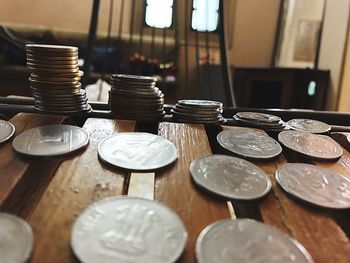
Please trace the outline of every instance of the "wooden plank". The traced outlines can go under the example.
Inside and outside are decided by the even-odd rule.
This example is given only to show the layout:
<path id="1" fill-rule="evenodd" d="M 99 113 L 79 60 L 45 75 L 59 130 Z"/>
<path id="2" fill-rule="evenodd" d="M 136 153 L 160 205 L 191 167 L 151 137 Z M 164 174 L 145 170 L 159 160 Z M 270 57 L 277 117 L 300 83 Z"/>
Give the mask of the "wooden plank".
<path id="1" fill-rule="evenodd" d="M 34 207 L 48 184 L 62 159 L 54 158 L 56 159 L 29 158 L 20 156 L 14 152 L 11 141 L 0 146 L 0 204 L 1 210 L 16 214 L 25 218 Z M 60 123 L 73 124 L 73 120 L 64 116 L 24 113 L 20 113 L 13 117 L 10 121 L 16 128 L 15 136 L 26 130 L 40 126 Z"/>
<path id="2" fill-rule="evenodd" d="M 348 255 L 350 255 L 350 245 L 349 240 L 339 225 L 335 222 L 330 213 L 323 210 L 311 207 L 295 201 L 285 195 L 277 185 L 275 179 L 275 173 L 278 168 L 287 162 L 286 158 L 281 154 L 276 160 L 265 162 L 252 161 L 268 174 L 272 182 L 272 190 L 265 199 L 257 202 L 263 222 L 274 226 L 293 237 L 306 247 L 313 258 L 315 262 L 348 262 Z M 234 129 L 234 127 L 223 127 L 223 129 Z M 295 156 L 293 156 L 293 161 L 297 161 Z M 252 202 L 250 205 L 255 206 Z M 301 158 L 299 162 L 303 161 Z"/>
<path id="3" fill-rule="evenodd" d="M 88 119 L 83 128 L 87 130 L 90 135 L 90 142 L 88 148 L 81 155 L 73 157 L 64 161 L 59 168 L 33 213 L 29 218 L 29 223 L 33 228 L 35 236 L 35 247 L 32 258 L 32 262 L 76 262 L 77 260 L 71 251 L 70 244 L 71 231 L 72 226 L 78 215 L 82 213 L 89 205 L 96 201 L 106 197 L 120 195 L 124 192 L 124 183 L 127 172 L 115 169 L 102 163 L 98 159 L 97 148 L 100 141 L 115 132 L 130 132 L 135 130 L 135 123 L 130 121 L 119 121 L 103 119 Z"/>
<path id="4" fill-rule="evenodd" d="M 160 172 L 156 173 L 155 200 L 159 201 L 165 204 L 177 213 L 182 220 L 189 234 L 188 239 L 184 254 L 182 255 L 181 262 L 195 262 L 195 242 L 200 232 L 208 225 L 218 220 L 226 218 L 230 218 L 229 210 L 225 201 L 213 197 L 197 189 L 191 181 L 189 169 L 192 160 L 211 154 L 210 146 L 203 125 L 168 123 L 161 123 L 159 127 L 159 134 L 174 143 L 178 150 L 179 157 L 176 162 Z"/>

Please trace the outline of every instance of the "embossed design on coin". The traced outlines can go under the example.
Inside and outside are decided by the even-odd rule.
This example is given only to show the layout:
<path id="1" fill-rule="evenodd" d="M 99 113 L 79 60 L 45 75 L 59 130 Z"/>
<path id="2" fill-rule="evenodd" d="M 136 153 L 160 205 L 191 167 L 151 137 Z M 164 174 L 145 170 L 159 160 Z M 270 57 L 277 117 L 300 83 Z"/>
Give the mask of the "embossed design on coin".
<path id="1" fill-rule="evenodd" d="M 288 148 L 292 150 L 308 156 L 315 159 L 322 160 L 334 160 L 340 158 L 343 153 L 342 148 L 334 140 L 329 137 L 325 135 L 318 135 L 310 133 L 301 132 L 295 131 L 284 131 L 278 134 L 278 140 Z"/>
<path id="2" fill-rule="evenodd" d="M 196 255 L 198 263 L 209 263 L 213 262 L 228 263 L 236 262 L 243 263 L 263 263 L 267 262 L 272 263 L 296 263 L 313 263 L 312 258 L 302 245 L 279 230 L 275 228 L 259 222 L 249 219 L 240 219 L 236 220 L 224 220 L 218 221 L 206 227 L 199 236 L 196 243 Z"/>
<path id="3" fill-rule="evenodd" d="M 14 215 L 6 213 L 1 212 L 0 215 L 0 248 L 1 262 L 8 263 L 26 262 L 30 257 L 33 247 L 33 234 L 32 230 L 30 226 L 27 222 L 20 218 Z"/>
<path id="4" fill-rule="evenodd" d="M 331 128 L 329 125 L 323 122 L 315 120 L 309 119 L 293 119 L 289 121 L 288 120 L 287 124 L 290 128 L 297 131 L 313 133 L 323 133 L 328 132 Z"/>
<path id="5" fill-rule="evenodd" d="M 350 208 L 350 180 L 334 171 L 313 165 L 301 163 L 289 163 L 279 168 L 276 172 L 276 179 L 280 186 L 288 193 L 307 202 L 323 207 L 329 208 L 342 209 Z"/>
<path id="6" fill-rule="evenodd" d="M 35 128 L 25 131 L 20 134 L 13 140 L 12 145 L 15 151 L 25 155 L 36 156 L 57 156 L 71 153 L 86 146 L 89 141 L 89 134 L 83 129 L 75 126 L 67 125 L 48 125 Z"/>
<path id="7" fill-rule="evenodd" d="M 251 163 L 243 159 L 224 155 L 212 155 L 196 159 L 191 163 L 190 170 L 194 182 L 201 187 L 213 193 L 229 199 L 250 200 L 259 198 L 267 194 L 271 188 L 271 182 L 267 175 L 258 167 Z"/>
<path id="8" fill-rule="evenodd" d="M 242 157 L 254 159 L 271 159 L 279 155 L 282 151 L 282 149 L 278 142 L 264 133 L 256 130 L 245 128 L 232 128 L 234 129 L 225 130 L 221 132 L 217 135 L 217 139 L 220 145 L 224 148 Z"/>
<path id="9" fill-rule="evenodd" d="M 76 256 L 83 262 L 97 262 L 101 263 L 110 262 L 152 262 L 156 263 L 171 262 L 175 262 L 183 252 L 187 239 L 187 233 L 183 224 L 177 215 L 168 208 L 158 203 L 145 199 L 125 197 L 106 198 L 94 204 L 88 208 L 82 213 L 74 224 L 71 239 L 71 246 Z"/>
<path id="10" fill-rule="evenodd" d="M 177 148 L 169 141 L 160 136 L 147 133 L 135 132 L 130 133 L 126 132 L 110 136 L 101 142 L 98 147 L 98 153 L 101 159 L 111 164 L 125 169 L 136 170 L 153 170 L 167 166 L 177 159 Z"/>
<path id="11" fill-rule="evenodd" d="M 15 127 L 10 123 L 4 120 L 0 120 L 0 144 L 7 141 L 12 137 L 15 132 Z"/>

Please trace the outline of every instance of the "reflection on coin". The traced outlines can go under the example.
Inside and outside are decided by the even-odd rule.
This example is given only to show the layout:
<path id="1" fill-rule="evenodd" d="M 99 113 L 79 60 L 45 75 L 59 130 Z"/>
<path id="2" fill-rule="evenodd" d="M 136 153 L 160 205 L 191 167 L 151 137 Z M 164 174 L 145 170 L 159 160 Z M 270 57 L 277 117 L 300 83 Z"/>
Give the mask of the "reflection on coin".
<path id="1" fill-rule="evenodd" d="M 137 82 L 145 83 L 152 83 L 157 81 L 157 78 L 148 76 L 129 75 L 123 74 L 112 74 L 111 79 L 113 80 L 118 79 L 116 80 L 121 80 Z"/>
<path id="2" fill-rule="evenodd" d="M 93 262 L 105 263 L 110 262 L 139 262 L 143 263 L 150 262 L 155 263 L 174 262 L 181 256 L 187 240 L 187 233 L 185 228 L 179 217 L 172 211 L 163 205 L 152 201 L 138 198 L 124 197 L 115 197 L 104 199 L 95 203 L 85 210 L 79 217 L 74 224 L 71 239 L 71 245 L 75 254 L 81 261 L 86 263 Z"/>
<path id="3" fill-rule="evenodd" d="M 242 263 L 260 262 L 279 263 L 309 263 L 313 262 L 312 258 L 302 245 L 281 231 L 268 225 L 249 219 L 245 219 L 231 220 L 227 219 L 218 221 L 206 227 L 200 234 L 196 243 L 196 255 L 198 263 L 210 263 L 214 262 L 227 263 L 237 262 Z"/>
<path id="4" fill-rule="evenodd" d="M 341 147 L 334 140 L 327 136 L 295 131 L 284 131 L 278 134 L 278 140 L 288 148 L 299 153 L 303 154 L 315 159 L 322 160 L 335 160 L 341 157 L 343 151 Z"/>
<path id="5" fill-rule="evenodd" d="M 15 127 L 10 123 L 4 120 L 0 120 L 0 144 L 7 141 L 8 140 L 12 137 L 15 131 Z"/>
<path id="6" fill-rule="evenodd" d="M 273 115 L 264 113 L 254 112 L 239 112 L 235 114 L 241 119 L 244 119 L 250 121 L 268 123 L 278 123 L 281 119 L 280 117 Z"/>
<path id="7" fill-rule="evenodd" d="M 229 151 L 242 157 L 261 160 L 267 159 L 271 159 L 278 156 L 282 151 L 282 149 L 278 142 L 264 133 L 260 131 L 255 130 L 246 128 L 235 128 L 233 129 L 225 130 L 221 132 L 217 135 L 217 140 L 222 147 Z"/>
<path id="8" fill-rule="evenodd" d="M 25 131 L 20 134 L 13 140 L 12 145 L 15 151 L 25 155 L 36 156 L 55 156 L 67 154 L 75 151 L 84 147 L 88 144 L 89 140 L 89 134 L 83 129 L 75 126 L 65 125 L 48 125 L 35 128 Z"/>
<path id="9" fill-rule="evenodd" d="M 123 168 L 133 170 L 153 170 L 164 167 L 175 161 L 177 158 L 177 148 L 169 141 L 160 136 L 147 133 L 135 132 L 131 133 L 127 132 L 113 135 L 103 140 L 98 147 L 98 153 L 101 159 L 113 165 Z"/>
<path id="10" fill-rule="evenodd" d="M 334 171 L 313 165 L 301 163 L 288 163 L 278 169 L 275 176 L 277 181 L 282 188 L 288 193 L 307 202 L 323 207 L 338 209 L 345 209 L 350 208 L 350 180 Z"/>
<path id="11" fill-rule="evenodd" d="M 30 257 L 33 247 L 33 234 L 32 230 L 30 226 L 27 222 L 20 218 L 14 215 L 6 213 L 1 212 L 0 215 L 0 248 L 1 262 L 7 263 L 26 262 Z"/>
<path id="12" fill-rule="evenodd" d="M 259 198 L 267 194 L 271 188 L 271 182 L 267 175 L 257 166 L 243 159 L 224 155 L 211 155 L 194 160 L 191 164 L 190 171 L 194 182 L 201 187 L 213 193 L 226 198 L 242 200 L 250 200 Z"/>
<path id="13" fill-rule="evenodd" d="M 78 48 L 76 47 L 70 46 L 54 45 L 36 44 L 26 44 L 26 49 L 31 51 L 34 52 L 50 52 L 67 53 L 78 52 Z"/>
<path id="14" fill-rule="evenodd" d="M 288 120 L 287 124 L 290 128 L 297 131 L 313 133 L 323 133 L 328 132 L 331 128 L 328 124 L 316 120 L 308 119 L 293 119 L 289 121 Z"/>

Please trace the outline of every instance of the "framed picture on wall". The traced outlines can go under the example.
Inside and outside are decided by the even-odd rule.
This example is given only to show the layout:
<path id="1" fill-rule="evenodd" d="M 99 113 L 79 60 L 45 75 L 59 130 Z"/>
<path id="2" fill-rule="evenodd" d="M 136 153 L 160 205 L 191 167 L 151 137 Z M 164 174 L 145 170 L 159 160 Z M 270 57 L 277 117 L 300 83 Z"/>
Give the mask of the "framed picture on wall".
<path id="1" fill-rule="evenodd" d="M 320 27 L 320 21 L 304 20 L 299 20 L 298 22 L 296 35 L 295 38 L 294 50 L 293 55 L 293 59 L 296 61 L 302 61 L 313 62 L 315 58 L 318 40 L 318 36 Z"/>

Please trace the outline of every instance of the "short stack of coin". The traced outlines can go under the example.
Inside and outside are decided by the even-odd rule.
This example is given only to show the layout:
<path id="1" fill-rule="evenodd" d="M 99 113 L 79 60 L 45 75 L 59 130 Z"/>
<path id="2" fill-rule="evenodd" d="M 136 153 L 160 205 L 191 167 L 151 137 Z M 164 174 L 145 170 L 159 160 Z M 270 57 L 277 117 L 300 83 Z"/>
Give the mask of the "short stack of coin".
<path id="1" fill-rule="evenodd" d="M 35 109 L 42 112 L 59 113 L 81 113 L 91 110 L 87 100 L 86 92 L 81 89 L 80 77 L 84 74 L 79 70 L 78 63 L 78 48 L 69 46 L 26 44 L 27 62 L 27 66 L 31 72 L 29 79 L 30 84 L 35 100 Z"/>
<path id="2" fill-rule="evenodd" d="M 222 110 L 223 105 L 221 102 L 205 100 L 179 100 L 175 106 L 171 110 L 172 116 L 175 121 L 184 122 L 198 123 L 209 124 L 213 124 L 223 122 L 224 120 L 222 116 L 223 108 Z"/>
<path id="3" fill-rule="evenodd" d="M 285 124 L 281 118 L 277 116 L 269 114 L 256 112 L 237 112 L 233 117 L 233 119 L 237 121 L 242 126 L 258 128 L 268 131 L 280 131 L 286 129 L 286 125 Z"/>
<path id="4" fill-rule="evenodd" d="M 164 102 L 164 93 L 155 86 L 157 79 L 153 77 L 145 76 L 128 75 L 120 74 L 113 74 L 110 79 L 111 89 L 109 97 L 109 103 L 112 115 L 117 118 L 141 121 L 156 121 L 160 119 L 164 116 L 165 112 L 163 108 Z"/>

